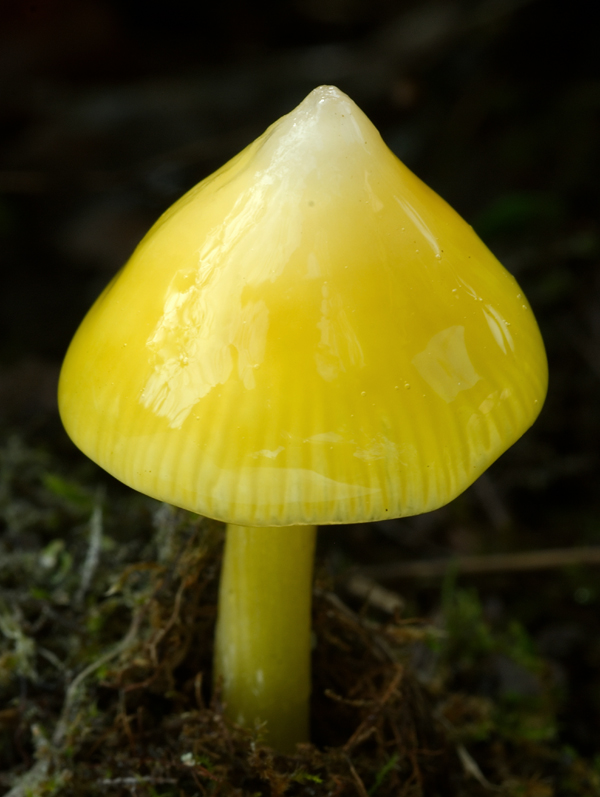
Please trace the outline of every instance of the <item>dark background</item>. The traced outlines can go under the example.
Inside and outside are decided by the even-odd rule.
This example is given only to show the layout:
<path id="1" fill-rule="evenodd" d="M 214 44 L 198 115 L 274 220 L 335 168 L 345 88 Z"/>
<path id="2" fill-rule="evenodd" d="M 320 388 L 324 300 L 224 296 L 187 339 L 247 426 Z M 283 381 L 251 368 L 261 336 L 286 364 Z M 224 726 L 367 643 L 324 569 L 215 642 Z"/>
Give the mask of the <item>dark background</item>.
<path id="1" fill-rule="evenodd" d="M 518 0 L 462 0 L 409 2 L 386 0 L 303 0 L 279 4 L 231 2 L 197 3 L 192 11 L 180 3 L 95 0 L 44 0 L 0 4 L 0 445 L 15 435 L 75 467 L 80 457 L 61 430 L 54 393 L 60 361 L 84 312 L 153 222 L 181 194 L 237 152 L 320 83 L 333 83 L 350 95 L 371 118 L 395 153 L 466 218 L 522 285 L 535 311 L 546 343 L 550 368 L 550 394 L 537 424 L 482 479 L 449 507 L 419 518 L 324 532 L 320 552 L 330 569 L 343 559 L 372 562 L 600 544 L 600 236 L 600 60 L 593 4 Z M 600 638 L 597 618 L 600 599 L 598 572 L 584 563 L 568 569 L 462 578 L 479 589 L 489 617 L 519 617 L 544 655 L 552 659 L 568 693 L 562 730 L 565 740 L 591 755 L 600 746 Z M 413 611 L 425 613 L 437 605 L 439 581 L 398 581 L 390 585 L 406 596 Z"/>

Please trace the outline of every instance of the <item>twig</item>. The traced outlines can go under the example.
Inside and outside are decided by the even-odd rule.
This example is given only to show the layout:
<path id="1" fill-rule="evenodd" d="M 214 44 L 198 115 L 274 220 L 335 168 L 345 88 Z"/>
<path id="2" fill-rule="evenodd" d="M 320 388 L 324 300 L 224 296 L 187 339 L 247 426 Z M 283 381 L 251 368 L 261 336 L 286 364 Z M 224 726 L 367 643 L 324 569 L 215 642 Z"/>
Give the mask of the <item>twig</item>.
<path id="1" fill-rule="evenodd" d="M 73 679 L 67 689 L 60 718 L 57 723 L 50 744 L 46 741 L 38 746 L 36 753 L 43 756 L 24 774 L 4 797 L 25 797 L 29 794 L 33 794 L 48 775 L 53 752 L 59 748 L 66 736 L 69 724 L 68 720 L 78 696 L 81 687 L 86 678 L 102 666 L 125 651 L 134 644 L 143 618 L 147 612 L 149 603 L 145 603 L 135 614 L 126 636 L 113 648 L 90 664 Z"/>
<path id="2" fill-rule="evenodd" d="M 136 786 L 143 783 L 153 784 L 176 784 L 177 780 L 173 778 L 146 776 L 138 776 L 134 777 L 105 778 L 99 781 L 99 785 L 104 786 Z"/>
<path id="3" fill-rule="evenodd" d="M 142 620 L 147 612 L 149 603 L 145 603 L 134 615 L 129 629 L 126 635 L 117 645 L 90 664 L 74 678 L 67 689 L 61 715 L 52 737 L 52 743 L 56 748 L 62 743 L 67 732 L 68 724 L 68 719 L 78 695 L 79 690 L 85 680 L 99 668 L 124 652 L 135 643 Z"/>
<path id="4" fill-rule="evenodd" d="M 396 665 L 396 671 L 382 696 L 376 706 L 360 724 L 345 744 L 343 749 L 347 752 L 367 738 L 374 730 L 374 724 L 377 717 L 381 712 L 392 695 L 397 689 L 402 679 L 404 672 L 402 665 Z"/>
<path id="5" fill-rule="evenodd" d="M 341 618 L 356 628 L 357 627 L 369 635 L 369 637 L 380 660 L 385 661 L 395 662 L 396 659 L 388 644 L 381 634 L 375 632 L 378 630 L 364 618 L 362 618 L 354 612 L 334 593 L 316 588 L 314 594 L 325 599 L 329 603 L 338 611 Z"/>
<path id="6" fill-rule="evenodd" d="M 464 573 L 508 572 L 513 571 L 550 569 L 583 564 L 588 565 L 600 565 L 600 546 L 585 546 L 576 548 L 560 549 L 550 549 L 517 553 L 448 557 L 448 558 L 376 565 L 360 568 L 367 576 L 379 580 L 385 580 L 399 578 L 422 578 L 443 576 L 451 569 Z"/>
<path id="7" fill-rule="evenodd" d="M 466 773 L 476 779 L 483 788 L 492 791 L 502 791 L 502 787 L 492 784 L 483 774 L 477 763 L 466 749 L 463 744 L 459 743 L 456 748 L 460 760 Z"/>
<path id="8" fill-rule="evenodd" d="M 81 607 L 92 580 L 95 571 L 99 561 L 102 542 L 103 526 L 102 508 L 99 502 L 94 506 L 89 523 L 89 542 L 86 557 L 83 564 L 80 584 L 79 589 L 75 597 L 75 603 L 76 607 Z"/>
<path id="9" fill-rule="evenodd" d="M 50 764 L 50 760 L 46 758 L 37 761 L 19 780 L 4 797 L 26 797 L 30 794 L 34 794 L 37 787 L 46 777 L 48 773 Z"/>
<path id="10" fill-rule="evenodd" d="M 350 771 L 360 797 L 369 797 L 368 793 L 362 780 L 360 776 L 353 765 L 349 757 L 346 755 L 346 760 L 348 764 Z"/>
<path id="11" fill-rule="evenodd" d="M 477 780 L 482 787 L 491 791 L 503 791 L 502 787 L 494 784 L 489 781 L 482 772 L 478 764 L 461 742 L 455 742 L 457 755 L 461 763 L 466 774 Z M 438 713 L 437 719 L 449 734 L 450 738 L 455 734 L 455 728 L 445 717 Z"/>
<path id="12" fill-rule="evenodd" d="M 180 611 L 184 593 L 186 589 L 190 584 L 189 580 L 183 577 L 177 591 L 171 616 L 163 628 L 158 631 L 149 645 L 150 653 L 153 664 L 157 667 L 159 666 L 157 648 L 160 643 L 171 629 L 176 625 L 180 618 Z"/>
<path id="13" fill-rule="evenodd" d="M 394 592 L 381 586 L 377 582 L 361 573 L 354 573 L 350 575 L 345 584 L 346 589 L 354 596 L 364 601 L 375 608 L 392 615 L 397 611 L 400 612 L 405 608 L 405 601 L 401 596 Z"/>

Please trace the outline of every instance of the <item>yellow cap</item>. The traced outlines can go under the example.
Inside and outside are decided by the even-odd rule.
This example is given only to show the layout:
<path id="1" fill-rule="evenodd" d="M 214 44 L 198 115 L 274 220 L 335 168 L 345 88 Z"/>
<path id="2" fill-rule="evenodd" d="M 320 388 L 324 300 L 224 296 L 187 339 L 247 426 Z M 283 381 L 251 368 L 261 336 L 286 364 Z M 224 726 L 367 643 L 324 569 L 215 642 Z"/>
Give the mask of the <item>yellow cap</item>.
<path id="1" fill-rule="evenodd" d="M 59 409 L 68 434 L 86 454 L 119 479 L 139 491 L 202 514 L 243 525 L 280 525 L 358 522 L 423 513 L 447 503 L 468 486 L 533 423 L 542 406 L 548 382 L 544 346 L 529 304 L 516 282 L 478 238 L 471 227 L 391 153 L 370 121 L 348 97 L 334 87 L 320 87 L 231 161 L 186 194 L 159 219 L 87 315 L 69 348 L 60 378 Z"/>

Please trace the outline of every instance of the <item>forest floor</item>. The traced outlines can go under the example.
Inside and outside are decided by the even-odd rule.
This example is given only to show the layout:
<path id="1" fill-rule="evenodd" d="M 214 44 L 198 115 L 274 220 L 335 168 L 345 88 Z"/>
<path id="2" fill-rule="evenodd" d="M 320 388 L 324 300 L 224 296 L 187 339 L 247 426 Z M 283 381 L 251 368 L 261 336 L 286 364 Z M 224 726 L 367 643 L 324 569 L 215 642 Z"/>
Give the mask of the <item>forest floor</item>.
<path id="1" fill-rule="evenodd" d="M 600 644 L 593 636 L 593 571 L 584 561 L 548 572 L 510 572 L 514 556 L 487 556 L 447 559 L 443 576 L 436 560 L 417 560 L 433 569 L 416 580 L 404 576 L 402 593 L 389 589 L 364 572 L 391 576 L 389 563 L 357 568 L 348 556 L 353 544 L 364 550 L 364 530 L 360 527 L 322 529 L 317 562 L 313 616 L 312 744 L 301 745 L 295 755 L 278 755 L 261 742 L 260 728 L 246 731 L 223 718 L 218 690 L 212 690 L 212 653 L 223 526 L 125 490 L 83 460 L 75 468 L 12 437 L 0 452 L 0 500 L 3 517 L 0 619 L 3 645 L 0 660 L 0 787 L 13 797 L 32 795 L 265 795 L 480 795 L 490 792 L 534 796 L 600 794 L 600 758 L 594 751 L 598 729 L 588 726 L 594 708 L 584 704 L 599 676 L 588 671 Z M 497 566 L 480 593 L 476 575 L 460 576 L 458 568 L 467 562 Z M 560 657 L 575 644 L 587 654 L 577 663 Z M 558 617 L 548 620 L 555 603 L 563 604 Z M 545 618 L 536 639 L 529 630 Z M 351 543 L 339 546 L 343 534 Z"/>
<path id="2" fill-rule="evenodd" d="M 23 5 L 0 30 L 0 239 L 3 259 L 0 319 L 0 793 L 16 797 L 251 795 L 465 796 L 495 793 L 527 797 L 600 796 L 600 489 L 600 91 L 595 26 L 580 3 L 526 2 L 298 2 L 271 15 L 259 3 L 249 17 L 235 2 L 223 2 L 187 21 L 166 4 L 68 1 Z M 338 83 L 371 117 L 394 152 L 465 217 L 518 280 L 534 309 L 547 347 L 550 369 L 549 397 L 536 425 L 465 493 L 448 506 L 422 517 L 320 530 L 315 572 L 311 743 L 284 757 L 262 745 L 260 731 L 242 730 L 225 719 L 212 680 L 212 650 L 223 526 L 130 492 L 76 452 L 59 424 L 55 395 L 58 370 L 69 340 L 88 307 L 161 212 L 303 98 L 318 83 Z"/>

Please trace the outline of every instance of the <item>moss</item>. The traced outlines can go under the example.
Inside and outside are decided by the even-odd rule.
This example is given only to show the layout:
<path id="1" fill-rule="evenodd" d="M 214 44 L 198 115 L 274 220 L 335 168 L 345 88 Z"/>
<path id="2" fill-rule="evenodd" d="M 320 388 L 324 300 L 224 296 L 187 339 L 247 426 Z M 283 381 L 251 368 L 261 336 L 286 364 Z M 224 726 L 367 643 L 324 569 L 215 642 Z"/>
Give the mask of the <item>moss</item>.
<path id="1" fill-rule="evenodd" d="M 4 560 L 0 575 L 3 598 L 0 607 L 0 717 L 2 782 L 11 795 L 78 797 L 82 795 L 269 795 L 478 795 L 491 784 L 512 795 L 600 794 L 600 768 L 556 741 L 560 694 L 550 668 L 522 624 L 515 619 L 492 623 L 475 589 L 460 588 L 452 578 L 443 587 L 435 620 L 378 617 L 365 608 L 357 613 L 336 596 L 331 578 L 320 569 L 313 600 L 315 633 L 312 744 L 302 745 L 295 756 L 279 756 L 261 743 L 261 729 L 244 730 L 222 718 L 219 694 L 211 690 L 212 645 L 222 536 L 220 524 L 124 492 L 107 495 L 94 483 L 81 483 L 49 457 L 14 440 L 1 451 L 3 529 L 0 538 Z"/>

